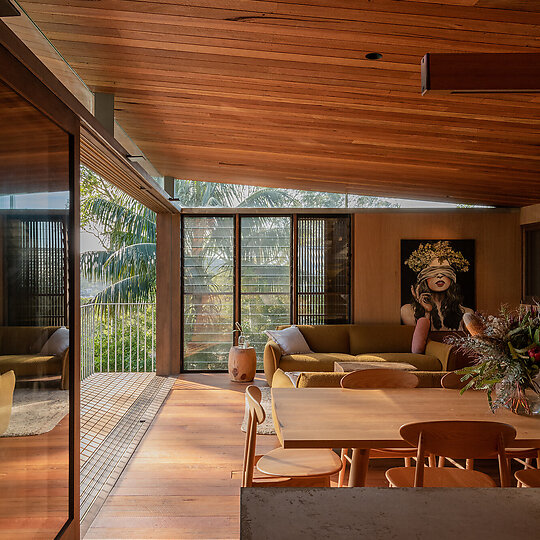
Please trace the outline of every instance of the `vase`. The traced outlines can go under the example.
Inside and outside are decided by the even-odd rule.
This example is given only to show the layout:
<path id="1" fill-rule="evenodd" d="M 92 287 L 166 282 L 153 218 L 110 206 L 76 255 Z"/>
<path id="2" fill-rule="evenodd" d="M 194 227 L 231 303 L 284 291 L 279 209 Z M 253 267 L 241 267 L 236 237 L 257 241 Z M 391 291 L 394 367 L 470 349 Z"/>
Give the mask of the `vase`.
<path id="1" fill-rule="evenodd" d="M 510 394 L 508 399 L 504 404 L 504 406 L 516 414 L 526 416 L 535 416 L 540 415 L 540 395 L 534 390 L 530 388 L 523 389 L 521 386 L 516 386 Z"/>

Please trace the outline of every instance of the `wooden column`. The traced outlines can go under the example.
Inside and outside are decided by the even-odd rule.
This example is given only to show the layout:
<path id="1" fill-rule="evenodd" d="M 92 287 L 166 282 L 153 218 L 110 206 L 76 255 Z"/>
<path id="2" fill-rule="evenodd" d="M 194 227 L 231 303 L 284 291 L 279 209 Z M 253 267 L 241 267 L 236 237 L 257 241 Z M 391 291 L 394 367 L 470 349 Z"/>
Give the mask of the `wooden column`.
<path id="1" fill-rule="evenodd" d="M 181 309 L 180 286 L 180 215 L 176 215 L 160 213 L 157 217 L 156 271 L 157 275 L 156 310 L 156 371 L 158 375 L 165 376 L 180 373 L 181 335 Z"/>

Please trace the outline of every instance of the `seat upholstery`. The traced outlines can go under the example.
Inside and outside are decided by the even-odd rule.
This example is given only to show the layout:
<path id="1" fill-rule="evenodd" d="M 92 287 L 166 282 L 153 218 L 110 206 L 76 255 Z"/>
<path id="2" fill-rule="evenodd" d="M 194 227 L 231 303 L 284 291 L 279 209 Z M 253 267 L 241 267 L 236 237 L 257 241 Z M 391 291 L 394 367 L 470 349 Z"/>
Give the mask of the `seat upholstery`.
<path id="1" fill-rule="evenodd" d="M 17 355 L 13 354 L 11 355 L 4 355 L 0 356 L 0 374 L 12 369 L 17 377 L 24 377 L 57 375 L 62 372 L 62 356 Z"/>
<path id="2" fill-rule="evenodd" d="M 407 363 L 413 365 L 419 370 L 432 370 L 437 371 L 442 369 L 442 365 L 438 358 L 429 355 L 402 352 L 398 353 L 375 353 L 363 354 L 355 356 L 355 360 L 359 362 L 392 362 Z"/>
<path id="3" fill-rule="evenodd" d="M 11 415 L 14 388 L 15 384 L 15 375 L 12 370 L 0 375 L 0 435 L 4 433 L 8 428 Z"/>
<path id="4" fill-rule="evenodd" d="M 309 353 L 303 354 L 285 355 L 281 356 L 281 360 L 279 366 L 283 371 L 334 371 L 334 361 L 355 362 L 355 357 L 348 354 L 340 353 Z"/>

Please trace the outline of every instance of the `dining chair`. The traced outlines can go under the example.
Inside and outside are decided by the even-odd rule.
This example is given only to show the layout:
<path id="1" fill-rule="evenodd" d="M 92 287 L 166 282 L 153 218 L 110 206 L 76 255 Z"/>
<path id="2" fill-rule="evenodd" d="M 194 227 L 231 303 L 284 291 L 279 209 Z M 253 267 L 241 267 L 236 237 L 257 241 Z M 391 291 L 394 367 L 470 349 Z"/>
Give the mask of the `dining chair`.
<path id="1" fill-rule="evenodd" d="M 416 388 L 419 382 L 418 377 L 411 372 L 380 368 L 354 371 L 347 374 L 341 379 L 340 384 L 342 388 L 355 389 L 373 389 L 396 388 Z M 387 448 L 389 449 L 370 449 L 370 458 L 404 458 L 406 466 L 410 466 L 412 458 L 416 457 L 416 448 L 406 449 L 401 448 L 397 449 Z M 342 467 L 338 479 L 338 486 L 343 488 L 347 464 L 351 464 L 351 459 L 348 454 L 349 449 L 344 447 L 341 451 L 341 457 Z"/>
<path id="2" fill-rule="evenodd" d="M 537 468 L 540 468 L 540 449 L 535 448 L 515 449 L 506 448 L 507 459 L 511 460 L 515 460 L 526 468 L 533 468 L 532 463 L 535 458 L 537 461 Z M 443 388 L 450 389 L 461 390 L 467 385 L 468 381 L 461 381 L 462 375 L 455 372 L 449 372 L 441 378 L 441 385 Z M 466 461 L 466 468 L 470 470 L 474 468 L 474 460 L 471 459 Z M 458 468 L 464 468 L 460 464 L 451 459 L 446 459 Z M 444 466 L 445 462 L 445 457 L 439 457 L 439 466 Z"/>
<path id="3" fill-rule="evenodd" d="M 391 468 L 385 473 L 391 487 L 496 487 L 495 483 L 491 477 L 478 471 L 465 469 L 425 467 L 424 462 L 426 453 L 459 459 L 481 458 L 497 456 L 499 461 L 500 487 L 511 487 L 510 469 L 505 450 L 508 445 L 514 441 L 516 434 L 514 427 L 504 423 L 485 421 L 456 421 L 455 420 L 413 423 L 404 425 L 399 429 L 403 439 L 418 448 L 416 467 Z"/>
<path id="4" fill-rule="evenodd" d="M 248 418 L 242 474 L 242 487 L 270 487 L 284 486 L 307 487 L 330 487 L 330 476 L 338 472 L 341 468 L 341 460 L 331 449 L 285 449 L 279 447 L 263 455 L 255 455 L 256 445 L 257 425 L 264 422 L 266 415 L 261 403 L 261 392 L 258 387 L 251 385 L 246 388 L 246 398 L 248 406 Z M 255 475 L 255 469 L 259 472 Z"/>
<path id="5" fill-rule="evenodd" d="M 524 470 L 517 471 L 514 475 L 517 481 L 519 487 L 540 488 L 540 469 L 522 469 Z"/>

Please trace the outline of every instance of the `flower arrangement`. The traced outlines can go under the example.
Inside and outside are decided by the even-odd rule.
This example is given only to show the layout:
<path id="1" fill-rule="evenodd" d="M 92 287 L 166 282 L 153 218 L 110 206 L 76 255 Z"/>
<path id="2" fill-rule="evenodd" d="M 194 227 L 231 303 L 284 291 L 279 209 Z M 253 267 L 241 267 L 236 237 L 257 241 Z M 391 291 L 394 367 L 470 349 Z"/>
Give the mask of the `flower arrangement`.
<path id="1" fill-rule="evenodd" d="M 446 341 L 457 346 L 467 354 L 476 360 L 474 364 L 456 372 L 463 375 L 462 380 L 467 383 L 462 392 L 470 388 L 486 390 L 490 407 L 494 411 L 502 405 L 520 414 L 540 414 L 540 386 L 535 379 L 540 371 L 540 314 L 538 309 L 511 311 L 503 306 L 498 316 L 487 316 L 479 315 L 469 316 L 468 321 L 464 321 L 471 334 L 465 337 L 451 336 Z M 528 389 L 539 403 L 535 405 L 526 393 Z"/>

